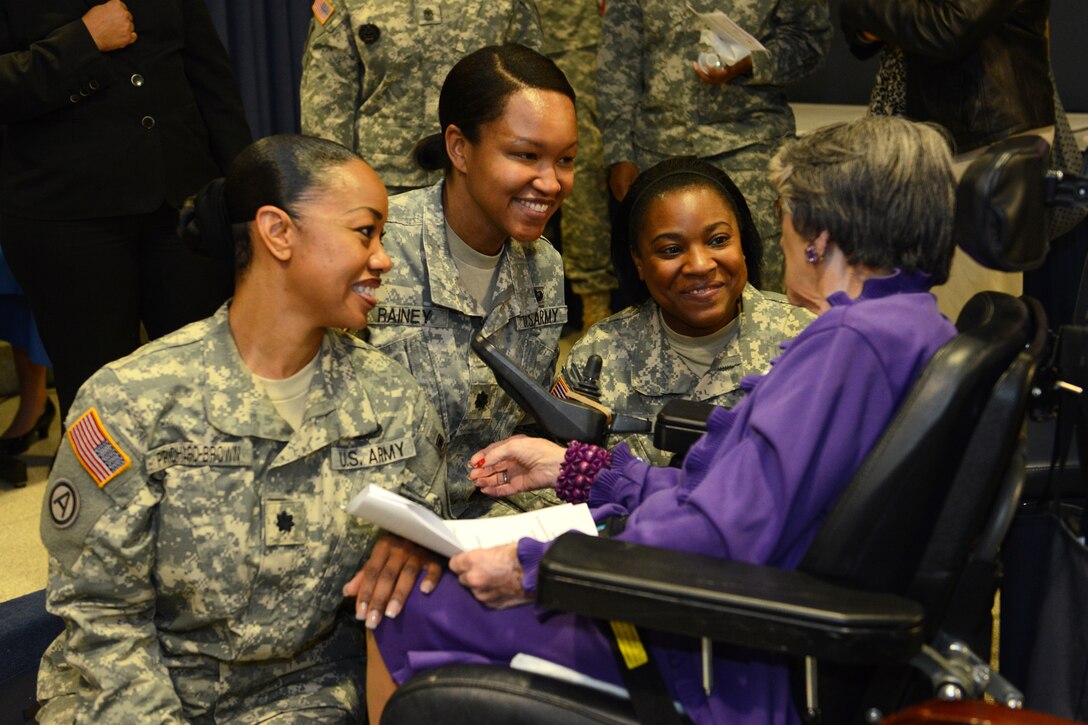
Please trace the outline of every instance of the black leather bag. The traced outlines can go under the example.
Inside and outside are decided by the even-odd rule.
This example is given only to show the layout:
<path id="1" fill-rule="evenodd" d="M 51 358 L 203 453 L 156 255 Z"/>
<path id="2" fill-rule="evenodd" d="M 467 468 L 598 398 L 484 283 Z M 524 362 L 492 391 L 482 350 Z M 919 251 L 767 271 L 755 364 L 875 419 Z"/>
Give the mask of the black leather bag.
<path id="1" fill-rule="evenodd" d="M 1001 673 L 1023 692 L 1027 706 L 1056 716 L 1083 721 L 1088 717 L 1088 549 L 1082 540 L 1085 510 L 1082 503 L 1056 503 L 1052 501 L 1028 505 L 1017 514 L 1003 546 L 1005 574 L 1001 597 Z"/>

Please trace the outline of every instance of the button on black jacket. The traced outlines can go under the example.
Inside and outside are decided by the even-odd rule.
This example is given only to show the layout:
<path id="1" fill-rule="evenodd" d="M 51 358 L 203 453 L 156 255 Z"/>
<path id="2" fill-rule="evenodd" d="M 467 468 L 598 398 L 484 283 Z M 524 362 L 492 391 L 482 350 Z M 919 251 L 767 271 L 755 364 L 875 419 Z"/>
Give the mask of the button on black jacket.
<path id="1" fill-rule="evenodd" d="M 91 0 L 0 0 L 0 123 L 9 126 L 0 166 L 0 212 L 31 219 L 88 219 L 152 212 L 166 202 L 176 206 L 211 178 L 224 174 L 230 160 L 252 140 L 229 62 L 203 0 L 125 0 L 134 20 L 138 40 L 124 49 L 100 53 L 80 18 L 95 2 Z"/>
<path id="2" fill-rule="evenodd" d="M 862 30 L 904 50 L 906 61 L 906 114 L 914 119 L 939 122 L 954 135 L 960 152 L 995 142 L 1013 133 L 1054 124 L 1053 86 L 1048 73 L 1049 54 L 1045 32 L 1050 0 L 843 0 L 841 11 L 842 24 L 851 40 Z"/>

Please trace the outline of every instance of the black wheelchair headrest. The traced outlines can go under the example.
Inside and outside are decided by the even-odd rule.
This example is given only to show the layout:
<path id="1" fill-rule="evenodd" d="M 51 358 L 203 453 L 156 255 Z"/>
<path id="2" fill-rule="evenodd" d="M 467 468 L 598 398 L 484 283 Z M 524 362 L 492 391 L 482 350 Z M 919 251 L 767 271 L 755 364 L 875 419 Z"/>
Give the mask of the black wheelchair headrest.
<path id="1" fill-rule="evenodd" d="M 1004 271 L 1024 271 L 1036 268 L 1043 262 L 1049 250 L 1049 244 L 1044 231 L 1044 203 L 1045 179 L 1049 158 L 1049 144 L 1038 136 L 1018 136 L 999 142 L 985 150 L 966 170 L 958 185 L 956 196 L 954 239 L 965 252 L 984 267 Z"/>

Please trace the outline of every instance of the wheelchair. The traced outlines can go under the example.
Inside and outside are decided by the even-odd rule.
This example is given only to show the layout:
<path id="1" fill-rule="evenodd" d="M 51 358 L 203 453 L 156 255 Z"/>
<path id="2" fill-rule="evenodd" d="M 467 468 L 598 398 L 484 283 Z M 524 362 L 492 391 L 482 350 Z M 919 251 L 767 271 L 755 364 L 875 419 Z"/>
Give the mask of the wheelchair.
<path id="1" fill-rule="evenodd" d="M 794 664 L 795 704 L 808 723 L 1059 723 L 1067 721 L 1023 710 L 1019 691 L 989 667 L 992 600 L 1000 579 L 1000 547 L 1019 504 L 1025 480 L 1026 414 L 1041 385 L 1058 385 L 1041 374 L 1051 342 L 1042 308 L 1034 301 L 986 291 L 972 298 L 957 320 L 958 334 L 934 356 L 877 444 L 829 514 L 798 570 L 787 571 L 573 534 L 563 535 L 551 546 L 540 568 L 537 600 L 546 607 L 663 632 L 788 656 Z M 661 723 L 661 708 L 630 687 L 631 701 L 563 681 L 505 667 L 456 665 L 424 672 L 403 685 L 390 700 L 381 724 L 426 723 Z M 1023 136 L 995 146 L 969 168 L 957 192 L 957 242 L 981 264 L 1006 271 L 1030 269 L 1047 253 L 1042 240 L 1046 142 Z M 998 704 L 978 702 L 985 694 Z"/>

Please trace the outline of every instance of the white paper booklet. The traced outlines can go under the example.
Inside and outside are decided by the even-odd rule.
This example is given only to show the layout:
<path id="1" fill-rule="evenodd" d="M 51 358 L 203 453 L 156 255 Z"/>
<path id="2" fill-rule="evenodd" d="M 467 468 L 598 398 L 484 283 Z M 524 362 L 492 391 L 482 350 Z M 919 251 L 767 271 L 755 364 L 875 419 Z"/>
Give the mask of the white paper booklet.
<path id="1" fill-rule="evenodd" d="M 733 65 L 756 50 L 767 50 L 763 45 L 724 13 L 720 11 L 701 13 L 688 4 L 688 8 L 707 26 L 701 33 L 700 41 L 713 48 L 725 65 Z"/>
<path id="2" fill-rule="evenodd" d="M 485 519 L 461 520 L 444 520 L 426 508 L 394 492 L 375 486 L 366 486 L 346 507 L 347 512 L 364 519 L 388 531 L 408 539 L 441 555 L 449 557 L 464 551 L 501 545 L 526 537 L 548 542 L 571 529 L 596 536 L 598 531 L 586 504 L 563 504 L 516 515 Z"/>

